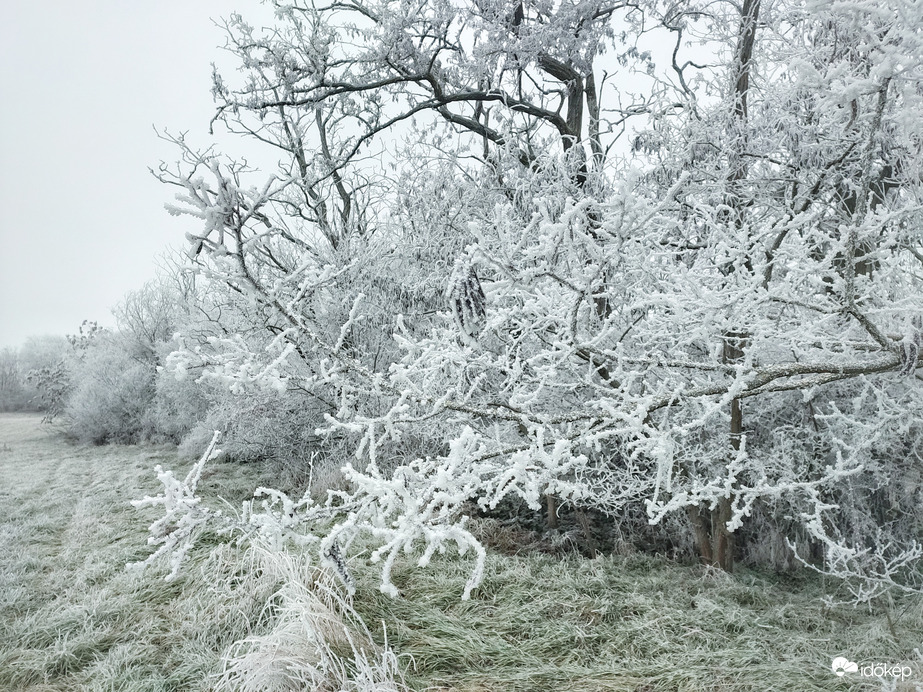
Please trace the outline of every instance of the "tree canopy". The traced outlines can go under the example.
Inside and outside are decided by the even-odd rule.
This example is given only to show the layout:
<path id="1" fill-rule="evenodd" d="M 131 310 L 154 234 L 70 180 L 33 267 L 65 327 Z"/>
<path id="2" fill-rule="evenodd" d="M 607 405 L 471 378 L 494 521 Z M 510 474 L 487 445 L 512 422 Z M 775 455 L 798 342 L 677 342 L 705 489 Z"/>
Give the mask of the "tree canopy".
<path id="1" fill-rule="evenodd" d="M 172 211 L 201 219 L 200 230 L 188 233 L 190 262 L 223 311 L 225 327 L 171 354 L 169 367 L 242 390 L 265 388 L 302 392 L 317 407 L 319 433 L 356 440 L 346 489 L 330 493 L 327 503 L 267 490 L 266 504 L 252 503 L 243 524 L 312 542 L 331 560 L 365 532 L 377 541 L 384 590 L 395 591 L 388 570 L 398 552 L 421 548 L 420 565 L 449 543 L 484 556 L 465 519 L 516 495 L 534 508 L 568 506 L 691 534 L 702 560 L 728 569 L 751 547 L 776 536 L 803 562 L 846 579 L 860 601 L 891 587 L 919 588 L 922 394 L 917 373 L 923 313 L 920 230 L 923 40 L 918 2 L 751 0 L 732 2 L 498 2 L 494 0 L 306 3 L 276 0 L 274 26 L 258 29 L 236 14 L 227 20 L 227 48 L 240 62 L 237 76 L 213 75 L 217 110 L 213 124 L 261 143 L 279 159 L 275 171 L 254 171 L 246 161 L 175 138 L 183 157 L 158 175 L 179 190 Z M 177 534 L 163 533 L 163 550 L 177 546 Z M 481 578 L 475 565 L 465 596 Z"/>

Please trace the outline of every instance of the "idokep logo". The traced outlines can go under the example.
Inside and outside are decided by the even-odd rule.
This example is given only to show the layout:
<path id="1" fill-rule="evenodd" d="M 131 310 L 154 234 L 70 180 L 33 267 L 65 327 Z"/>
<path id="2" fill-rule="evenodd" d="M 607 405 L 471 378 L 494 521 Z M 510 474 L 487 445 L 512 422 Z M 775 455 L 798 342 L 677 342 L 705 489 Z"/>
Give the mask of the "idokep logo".
<path id="1" fill-rule="evenodd" d="M 846 672 L 853 673 L 858 672 L 858 665 L 854 662 L 850 661 L 844 657 L 838 657 L 832 660 L 832 670 L 836 675 L 842 677 Z"/>
<path id="2" fill-rule="evenodd" d="M 911 676 L 913 671 L 909 665 L 891 665 L 883 663 L 876 663 L 860 666 L 844 657 L 837 657 L 833 659 L 831 666 L 832 670 L 837 676 L 842 677 L 848 673 L 853 674 L 857 673 L 863 677 L 888 678 L 896 678 L 903 681 Z"/>

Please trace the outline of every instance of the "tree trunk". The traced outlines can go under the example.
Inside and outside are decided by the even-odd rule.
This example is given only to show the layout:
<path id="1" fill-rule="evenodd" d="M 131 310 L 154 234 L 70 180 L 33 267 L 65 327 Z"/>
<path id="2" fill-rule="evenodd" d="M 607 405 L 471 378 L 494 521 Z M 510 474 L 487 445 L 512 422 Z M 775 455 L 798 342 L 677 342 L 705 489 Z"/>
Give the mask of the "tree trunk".
<path id="1" fill-rule="evenodd" d="M 577 522 L 581 529 L 584 535 L 586 554 L 594 557 L 600 552 L 595 538 L 590 520 L 587 514 L 583 509 L 576 507 L 574 511 Z"/>
<path id="2" fill-rule="evenodd" d="M 735 137 L 729 150 L 729 172 L 727 180 L 727 204 L 733 215 L 732 220 L 738 230 L 743 230 L 746 205 L 739 185 L 749 175 L 744 154 L 747 144 L 748 95 L 750 72 L 761 0 L 744 0 L 741 10 L 741 21 L 739 30 L 736 65 L 737 72 L 732 107 Z M 728 526 L 732 516 L 733 494 L 720 498 L 713 510 L 701 507 L 690 508 L 689 515 L 693 525 L 702 562 L 732 573 L 735 559 L 735 538 Z M 740 449 L 743 426 L 741 401 L 735 398 L 730 404 L 729 457 L 734 458 Z M 730 331 L 724 336 L 723 359 L 724 363 L 737 363 L 743 360 L 747 335 L 745 331 Z M 753 271 L 748 258 L 745 266 L 748 271 Z M 735 271 L 732 265 L 727 272 Z"/>
<path id="3" fill-rule="evenodd" d="M 711 537 L 711 523 L 706 517 L 706 510 L 697 506 L 688 506 L 686 510 L 694 531 L 696 544 L 698 548 L 701 562 L 708 565 L 713 564 L 713 555 Z"/>
<path id="4" fill-rule="evenodd" d="M 558 528 L 557 505 L 556 498 L 550 494 L 545 494 L 546 514 L 546 530 L 554 530 Z"/>

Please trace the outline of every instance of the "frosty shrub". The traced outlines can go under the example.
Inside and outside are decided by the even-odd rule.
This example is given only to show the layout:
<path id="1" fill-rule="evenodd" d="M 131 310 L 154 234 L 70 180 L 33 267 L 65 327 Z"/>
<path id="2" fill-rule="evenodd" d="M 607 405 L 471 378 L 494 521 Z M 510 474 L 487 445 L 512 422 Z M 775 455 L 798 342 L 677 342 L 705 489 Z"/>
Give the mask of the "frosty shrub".
<path id="1" fill-rule="evenodd" d="M 215 429 L 222 432 L 222 451 L 228 459 L 244 463 L 267 462 L 280 472 L 280 482 L 287 487 L 295 485 L 305 486 L 317 471 L 326 477 L 336 471 L 342 462 L 343 452 L 333 441 L 317 435 L 315 431 L 323 419 L 312 400 L 293 392 L 263 391 L 257 390 L 238 394 L 220 390 L 213 385 L 207 385 L 210 394 L 208 410 L 196 425 L 186 432 L 180 445 L 181 456 L 187 458 L 201 456 Z M 332 457 L 338 458 L 333 468 L 315 469 L 314 464 L 318 459 L 325 460 Z M 327 477 L 328 484 L 335 484 L 335 478 Z"/>
<path id="2" fill-rule="evenodd" d="M 54 401 L 60 406 L 59 396 L 66 390 L 67 380 L 63 363 L 71 352 L 73 347 L 66 337 L 56 336 L 28 337 L 18 352 L 18 358 L 24 393 L 29 397 L 28 406 L 34 410 L 41 410 L 49 413 Z M 43 389 L 38 386 L 41 379 L 50 389 Z"/>
<path id="3" fill-rule="evenodd" d="M 32 404 L 31 401 L 36 393 L 26 380 L 26 374 L 19 351 L 13 348 L 8 347 L 0 350 L 0 412 L 30 410 Z"/>
<path id="4" fill-rule="evenodd" d="M 29 337 L 20 348 L 6 347 L 0 351 L 0 411 L 39 411 L 50 405 L 50 389 L 39 389 L 39 380 L 44 384 L 51 385 L 52 376 L 45 380 L 43 373 L 50 375 L 60 363 L 67 350 L 67 343 L 64 338 L 46 337 Z"/>
<path id="5" fill-rule="evenodd" d="M 186 439 L 199 424 L 206 419 L 213 402 L 213 398 L 208 390 L 192 380 L 178 380 L 168 373 L 158 372 L 155 379 L 155 390 L 148 413 L 149 426 L 154 437 L 161 441 L 179 444 Z M 191 456 L 198 456 L 205 447 L 203 442 L 191 452 Z"/>
<path id="6" fill-rule="evenodd" d="M 162 269 L 157 279 L 146 282 L 141 288 L 127 293 L 113 311 L 119 331 L 124 341 L 125 347 L 135 358 L 160 365 L 165 345 L 171 340 L 179 324 L 185 320 L 189 311 L 194 304 L 195 295 L 189 290 L 184 290 L 184 282 L 181 272 L 175 271 L 171 274 Z"/>
<path id="7" fill-rule="evenodd" d="M 515 497 L 534 509 L 564 505 L 685 529 L 702 561 L 729 571 L 767 536 L 785 553 L 772 560 L 805 563 L 846 580 L 859 602 L 893 588 L 920 589 L 920 490 L 915 471 L 923 403 L 916 370 L 923 337 L 920 230 L 923 50 L 918 2 L 657 3 L 525 5 L 359 2 L 316 7 L 297 1 L 275 3 L 277 26 L 261 32 L 236 15 L 227 20 L 228 43 L 245 72 L 236 84 L 215 73 L 216 122 L 270 144 L 284 157 L 276 171 L 256 173 L 240 160 L 203 153 L 176 137 L 182 160 L 159 175 L 178 192 L 169 210 L 201 222 L 190 235 L 190 263 L 234 314 L 204 339 L 190 339 L 170 357 L 176 369 L 193 368 L 231 390 L 303 391 L 324 401 L 318 434 L 354 439 L 355 453 L 343 470 L 348 486 L 321 502 L 263 488 L 237 529 L 347 553 L 360 533 L 374 537 L 385 592 L 396 593 L 389 571 L 399 551 L 418 551 L 420 566 L 448 547 L 475 554 L 466 598 L 479 582 L 485 550 L 466 526 L 473 507 L 486 512 Z M 387 135 L 400 127 L 409 133 L 407 146 L 389 148 Z"/>
<path id="8" fill-rule="evenodd" d="M 69 434 L 80 442 L 96 444 L 113 443 L 137 443 L 151 436 L 147 417 L 155 392 L 155 371 L 152 364 L 134 359 L 117 335 L 110 334 L 97 338 L 91 347 L 87 348 L 82 359 L 71 366 L 71 384 L 64 408 Z"/>
<path id="9" fill-rule="evenodd" d="M 22 350 L 26 385 L 35 392 L 33 401 L 44 414 L 43 422 L 50 422 L 62 413 L 68 395 L 72 386 L 71 373 L 72 368 L 80 363 L 86 349 L 101 332 L 97 323 L 85 320 L 80 326 L 78 334 L 60 338 L 56 337 L 34 338 L 27 340 Z"/>

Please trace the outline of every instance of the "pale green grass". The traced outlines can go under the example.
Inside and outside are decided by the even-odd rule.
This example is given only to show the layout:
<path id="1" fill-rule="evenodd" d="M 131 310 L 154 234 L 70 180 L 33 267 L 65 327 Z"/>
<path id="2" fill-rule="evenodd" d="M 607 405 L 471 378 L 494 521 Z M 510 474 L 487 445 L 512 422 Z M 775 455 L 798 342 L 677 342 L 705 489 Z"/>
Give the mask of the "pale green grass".
<path id="1" fill-rule="evenodd" d="M 536 553 L 515 557 L 490 554 L 485 580 L 467 603 L 460 600 L 471 564 L 465 559 L 443 558 L 422 571 L 407 558 L 396 567 L 393 578 L 403 594 L 397 600 L 374 592 L 377 574 L 364 566 L 357 608 L 367 623 L 386 623 L 389 642 L 397 653 L 412 661 L 407 681 L 417 689 L 541 692 L 646 691 L 713 691 L 916 690 L 923 677 L 923 663 L 914 649 L 923 646 L 923 604 L 918 598 L 880 606 L 877 611 L 823 605 L 824 585 L 816 578 L 787 579 L 745 570 L 733 575 L 645 556 L 558 559 Z M 892 689 L 876 680 L 852 675 L 837 679 L 829 665 L 839 655 L 860 663 L 910 663 L 914 676 Z"/>
<path id="2" fill-rule="evenodd" d="M 261 593 L 235 587 L 234 576 L 242 567 L 228 546 L 210 556 L 208 550 L 200 550 L 182 578 L 170 583 L 163 581 L 163 571 L 128 572 L 125 563 L 143 559 L 151 552 L 146 544 L 147 526 L 155 515 L 132 508 L 130 500 L 158 491 L 153 465 L 178 466 L 175 450 L 165 447 L 118 447 L 84 448 L 67 445 L 34 416 L 2 415 L 0 423 L 0 690 L 209 690 L 222 651 L 256 625 L 271 588 Z M 202 487 L 221 485 L 223 495 L 238 495 L 258 482 L 252 470 L 218 464 Z"/>
<path id="3" fill-rule="evenodd" d="M 353 604 L 381 645 L 386 635 L 413 689 L 468 692 L 727 691 L 882 690 L 881 682 L 850 676 L 838 678 L 829 670 L 832 658 L 843 655 L 857 662 L 911 663 L 916 681 L 923 673 L 923 663 L 913 649 L 923 646 L 923 604 L 918 598 L 878 604 L 874 611 L 823 605 L 821 597 L 835 586 L 813 578 L 788 579 L 745 570 L 733 576 L 644 556 L 561 559 L 535 554 L 510 558 L 490 553 L 485 581 L 466 603 L 460 599 L 471 564 L 466 558 L 443 557 L 421 571 L 409 557 L 395 565 L 394 578 L 403 595 L 394 600 L 377 592 L 377 567 L 352 559 L 360 589 Z M 309 674 L 317 625 L 303 628 L 317 608 L 285 569 L 269 569 L 249 552 L 212 541 L 196 550 L 189 565 L 174 583 L 163 582 L 164 568 L 128 573 L 123 565 L 147 556 L 146 528 L 155 515 L 131 508 L 129 500 L 160 491 L 151 468 L 158 463 L 184 474 L 190 463 L 179 463 L 171 447 L 78 448 L 67 445 L 32 416 L 3 415 L 0 426 L 0 690 L 177 690 L 208 690 L 223 681 L 228 689 L 268 690 L 268 681 L 288 674 L 258 670 L 279 647 Z M 199 488 L 212 499 L 219 494 L 237 504 L 258 485 L 273 483 L 252 468 L 214 462 Z M 220 661 L 229 648 L 239 659 Z M 911 682 L 891 689 L 916 690 Z"/>

